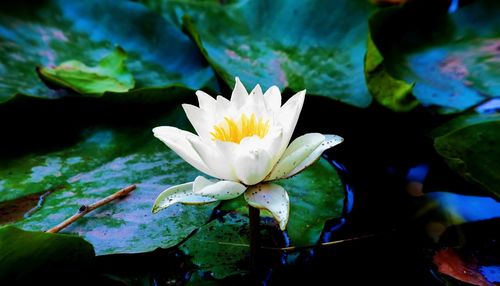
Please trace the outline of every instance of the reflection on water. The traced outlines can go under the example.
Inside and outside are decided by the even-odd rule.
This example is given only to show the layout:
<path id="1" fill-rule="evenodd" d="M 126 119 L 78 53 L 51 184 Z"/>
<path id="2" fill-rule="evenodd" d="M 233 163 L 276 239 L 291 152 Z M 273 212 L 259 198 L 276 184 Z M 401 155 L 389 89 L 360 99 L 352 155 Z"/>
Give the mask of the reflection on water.
<path id="1" fill-rule="evenodd" d="M 493 98 L 480 105 L 475 109 L 478 113 L 487 114 L 492 114 L 500 112 L 500 99 L 498 98 Z"/>
<path id="2" fill-rule="evenodd" d="M 446 215 L 449 219 L 448 223 L 451 225 L 455 225 L 465 223 L 491 219 L 500 218 L 500 203 L 492 198 L 468 195 L 457 194 L 448 192 L 433 192 L 425 194 L 429 199 L 431 204 L 433 205 Z"/>
<path id="3" fill-rule="evenodd" d="M 458 10 L 459 6 L 459 0 L 452 0 L 448 9 L 448 12 L 451 13 L 452 13 Z"/>

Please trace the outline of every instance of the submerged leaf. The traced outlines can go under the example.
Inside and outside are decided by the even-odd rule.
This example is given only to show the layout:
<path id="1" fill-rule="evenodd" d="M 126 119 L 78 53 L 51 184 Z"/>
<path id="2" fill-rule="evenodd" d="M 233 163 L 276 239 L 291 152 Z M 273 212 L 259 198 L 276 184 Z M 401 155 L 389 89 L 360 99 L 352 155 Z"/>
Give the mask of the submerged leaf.
<path id="1" fill-rule="evenodd" d="M 438 271 L 444 274 L 469 284 L 483 286 L 494 285 L 487 280 L 486 280 L 482 273 L 477 270 L 477 266 L 465 263 L 456 251 L 452 248 L 447 248 L 439 251 L 434 255 L 433 259 L 433 263 L 438 267 Z"/>
<path id="2" fill-rule="evenodd" d="M 79 61 L 75 60 L 70 60 L 62 63 L 54 68 L 48 67 L 36 68 L 40 77 L 51 86 L 53 85 L 70 89 L 78 93 L 85 94 L 96 94 L 100 95 L 107 91 L 116 92 L 125 92 L 134 87 L 135 82 L 125 63 L 127 56 L 126 52 L 118 46 L 114 51 L 100 60 L 96 67 L 90 67 Z"/>

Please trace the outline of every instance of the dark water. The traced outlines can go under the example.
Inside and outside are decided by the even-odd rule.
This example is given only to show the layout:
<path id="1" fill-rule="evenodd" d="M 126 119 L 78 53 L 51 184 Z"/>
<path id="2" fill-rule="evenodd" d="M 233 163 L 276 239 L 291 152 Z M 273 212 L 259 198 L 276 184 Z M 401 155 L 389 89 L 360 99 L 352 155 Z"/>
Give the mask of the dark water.
<path id="1" fill-rule="evenodd" d="M 483 192 L 453 173 L 434 151 L 428 132 L 452 118 L 439 116 L 422 107 L 408 113 L 393 113 L 377 105 L 363 110 L 322 98 L 312 96 L 307 98 L 296 133 L 317 132 L 338 134 L 346 139 L 343 143 L 324 154 L 337 168 L 345 184 L 346 198 L 343 216 L 328 223 L 322 236 L 322 242 L 346 240 L 332 245 L 307 249 L 295 253 L 285 254 L 274 251 L 261 251 L 260 284 L 276 285 L 461 285 L 459 281 L 439 275 L 432 261 L 435 251 L 448 246 L 461 246 L 460 251 L 465 258 L 486 265 L 500 265 L 498 239 L 499 219 L 489 219 L 446 228 L 451 221 L 437 209 L 429 208 L 428 192 L 448 192 L 473 196 L 486 196 Z M 68 99 L 57 102 L 48 102 L 17 104 L 15 108 L 1 107 L 0 120 L 11 123 L 1 131 L 12 140 L 0 140 L 0 156 L 4 158 L 18 155 L 33 149 L 32 137 L 38 138 L 37 147 L 41 152 L 73 144 L 79 131 L 83 128 L 104 122 L 130 127 L 145 119 L 159 116 L 167 105 L 119 105 L 91 100 Z M 63 275 L 51 282 L 62 281 L 69 284 L 102 285 L 183 285 L 191 276 L 193 268 L 188 259 L 176 250 L 159 250 L 146 254 L 97 257 L 93 266 L 72 271 L 70 277 Z M 252 280 L 247 277 L 228 279 L 224 285 L 250 285 Z M 283 247 L 287 240 L 276 234 Z M 31 127 L 31 135 L 21 131 Z M 484 209 L 494 214 L 498 209 Z"/>

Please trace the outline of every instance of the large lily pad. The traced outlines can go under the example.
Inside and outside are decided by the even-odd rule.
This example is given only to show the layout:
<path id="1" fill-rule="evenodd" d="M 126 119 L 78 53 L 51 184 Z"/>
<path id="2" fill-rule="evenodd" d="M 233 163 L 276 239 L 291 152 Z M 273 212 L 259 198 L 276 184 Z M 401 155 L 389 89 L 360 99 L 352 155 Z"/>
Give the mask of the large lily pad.
<path id="1" fill-rule="evenodd" d="M 0 228 L 0 281 L 4 285 L 17 285 L 31 281 L 35 281 L 39 283 L 42 281 L 51 281 L 48 283 L 58 283 L 61 279 L 68 278 L 69 274 L 75 275 L 78 271 L 80 267 L 88 267 L 94 256 L 94 251 L 91 244 L 79 237 L 69 235 L 24 231 L 12 226 L 5 226 Z"/>
<path id="2" fill-rule="evenodd" d="M 493 0 L 478 0 L 452 14 L 447 13 L 449 7 L 436 5 L 431 10 L 426 2 L 414 1 L 403 7 L 397 7 L 379 11 L 370 20 L 370 32 L 376 47 L 384 58 L 379 68 L 389 75 L 382 81 L 369 81 L 370 90 L 376 91 L 375 97 L 396 98 L 401 95 L 401 89 L 391 89 L 391 83 L 399 79 L 415 84 L 413 94 L 423 105 L 435 107 L 442 113 L 460 112 L 477 104 L 490 97 L 500 96 L 500 85 L 497 80 L 500 75 L 500 36 L 498 12 L 500 8 L 500 2 Z"/>
<path id="3" fill-rule="evenodd" d="M 225 82 L 232 86 L 235 76 L 239 76 L 243 82 L 249 86 L 260 84 L 266 87 L 276 85 L 282 88 L 288 87 L 296 92 L 307 88 L 309 94 L 321 95 L 360 107 L 367 107 L 372 101 L 366 87 L 363 72 L 363 60 L 366 49 L 366 38 L 367 30 L 366 21 L 370 8 L 369 2 L 364 0 L 314 1 L 231 1 L 227 3 L 219 1 L 145 1 L 144 3 L 152 9 L 160 12 L 167 18 L 183 24 L 185 29 L 195 40 L 207 59 Z"/>
<path id="4" fill-rule="evenodd" d="M 37 66 L 51 67 L 72 60 L 80 61 L 89 66 L 95 65 L 118 44 L 128 52 L 128 67 L 136 81 L 136 89 L 119 95 L 109 94 L 115 98 L 140 98 L 144 100 L 163 100 L 169 98 L 169 93 L 175 93 L 179 88 L 198 89 L 206 85 L 214 77 L 194 43 L 174 25 L 139 4 L 126 1 L 73 1 L 53 0 L 39 4 L 19 5 L 5 4 L 0 12 L 0 104 L 21 95 L 45 98 L 58 98 L 68 94 L 64 91 L 48 89 L 38 77 L 35 70 Z"/>
<path id="5" fill-rule="evenodd" d="M 498 147 L 500 143 L 500 115 L 485 115 L 467 116 L 463 118 L 459 118 L 449 123 L 435 133 L 442 134 L 436 138 L 434 142 L 435 148 L 439 154 L 445 158 L 449 166 L 465 178 L 480 185 L 486 190 L 499 197 L 500 173 L 500 150 Z"/>
<path id="6" fill-rule="evenodd" d="M 30 211 L 30 215 L 15 225 L 28 230 L 46 230 L 62 221 L 76 212 L 82 204 L 90 204 L 115 192 L 120 188 L 136 183 L 137 189 L 124 199 L 113 202 L 90 213 L 62 231 L 80 235 L 93 244 L 97 255 L 120 253 L 134 253 L 151 251 L 159 247 L 167 248 L 177 244 L 199 226 L 206 223 L 215 204 L 195 207 L 191 206 L 176 205 L 156 215 L 151 214 L 151 208 L 158 194 L 171 185 L 191 181 L 200 174 L 152 136 L 151 128 L 160 124 L 174 124 L 180 127 L 187 125 L 186 119 L 181 120 L 179 108 L 158 122 L 152 122 L 136 128 L 100 127 L 84 132 L 80 143 L 62 150 L 46 154 L 34 154 L 4 162 L 0 167 L 0 198 L 4 203 L 16 199 L 20 200 L 27 195 L 52 190 L 40 207 Z"/>

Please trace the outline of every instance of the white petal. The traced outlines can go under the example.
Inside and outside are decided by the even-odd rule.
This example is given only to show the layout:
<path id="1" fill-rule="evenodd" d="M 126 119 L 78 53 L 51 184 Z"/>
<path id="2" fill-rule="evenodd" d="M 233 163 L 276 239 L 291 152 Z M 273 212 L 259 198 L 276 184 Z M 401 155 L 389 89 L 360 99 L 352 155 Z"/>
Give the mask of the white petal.
<path id="1" fill-rule="evenodd" d="M 245 192 L 244 197 L 249 205 L 261 209 L 265 209 L 271 212 L 276 220 L 278 221 L 281 230 L 285 230 L 289 217 L 290 206 L 288 194 L 284 188 L 276 184 L 259 184 L 251 187 Z"/>
<path id="2" fill-rule="evenodd" d="M 193 182 L 189 182 L 184 184 L 173 186 L 167 189 L 160 194 L 157 198 L 153 206 L 152 212 L 156 213 L 176 203 L 191 204 L 204 204 L 214 202 L 218 200 L 210 197 L 206 197 L 198 195 L 193 193 Z"/>
<path id="3" fill-rule="evenodd" d="M 262 139 L 255 137 L 244 138 L 239 144 L 232 142 L 226 142 L 217 140 L 215 143 L 216 148 L 221 152 L 226 159 L 226 164 L 230 164 L 237 175 L 238 173 L 243 177 L 249 176 L 243 174 L 246 170 L 238 170 L 241 165 L 236 159 L 244 160 L 246 159 L 241 158 L 241 154 L 253 149 L 258 150 L 265 150 L 265 154 L 269 155 L 269 163 L 264 163 L 269 166 L 262 171 L 262 177 L 265 173 L 269 173 L 272 168 L 280 158 L 277 154 L 280 147 L 283 136 L 282 131 L 280 127 L 275 126 L 275 128 L 272 128 L 266 136 Z"/>
<path id="4" fill-rule="evenodd" d="M 276 86 L 272 86 L 265 92 L 263 97 L 265 101 L 266 107 L 268 111 L 277 112 L 281 106 L 281 101 L 282 99 L 280 91 L 278 87 Z"/>
<path id="5" fill-rule="evenodd" d="M 209 114 L 213 114 L 215 111 L 216 101 L 213 97 L 206 93 L 200 90 L 199 89 L 196 93 L 198 99 L 199 105 L 200 108 L 205 111 Z"/>
<path id="6" fill-rule="evenodd" d="M 279 111 L 277 118 L 278 122 L 283 128 L 283 139 L 280 156 L 286 147 L 287 147 L 297 123 L 300 113 L 302 109 L 305 97 L 305 90 L 297 93 L 293 96 L 283 105 Z"/>
<path id="7" fill-rule="evenodd" d="M 319 133 L 310 133 L 301 136 L 295 139 L 288 147 L 285 151 L 282 156 L 269 175 L 266 179 L 266 181 L 274 180 L 280 178 L 286 177 L 289 173 L 303 162 L 319 145 L 324 142 L 325 136 Z"/>
<path id="8" fill-rule="evenodd" d="M 231 103 L 237 108 L 239 108 L 244 105 L 248 97 L 248 93 L 238 77 L 236 77 L 235 80 L 235 86 L 231 96 Z"/>
<path id="9" fill-rule="evenodd" d="M 249 117 L 252 113 L 258 118 L 262 118 L 266 120 L 270 118 L 270 116 L 267 111 L 263 97 L 262 90 L 260 86 L 261 85 L 257 85 L 251 92 L 247 98 L 244 104 L 236 109 L 236 116 L 238 119 L 241 114 L 245 114 Z"/>
<path id="10" fill-rule="evenodd" d="M 269 132 L 262 140 L 262 148 L 267 151 L 272 158 L 273 158 L 272 162 L 273 166 L 280 158 L 280 150 L 283 139 L 283 130 L 281 126 L 273 126 Z"/>
<path id="11" fill-rule="evenodd" d="M 227 99 L 221 96 L 217 96 L 216 101 L 216 108 L 215 113 L 213 119 L 215 123 L 218 123 L 224 120 L 224 117 L 228 116 L 231 118 L 233 117 L 235 110 L 236 109 L 232 108 L 231 102 Z"/>
<path id="12" fill-rule="evenodd" d="M 266 150 L 258 147 L 256 141 L 260 141 L 259 136 L 245 137 L 240 143 L 233 165 L 237 176 L 240 181 L 247 185 L 253 185 L 262 181 L 269 173 L 272 167 L 272 158 Z"/>
<path id="13" fill-rule="evenodd" d="M 251 97 L 255 97 L 255 99 L 260 98 L 264 99 L 263 98 L 263 94 L 261 86 L 258 83 L 254 88 L 249 95 Z"/>
<path id="14" fill-rule="evenodd" d="M 194 138 L 186 138 L 189 143 L 199 156 L 201 159 L 214 175 L 210 175 L 219 179 L 236 181 L 237 179 L 231 164 L 229 164 L 225 156 L 218 150 L 214 144 L 208 144 L 200 139 L 199 137 Z"/>
<path id="15" fill-rule="evenodd" d="M 243 113 L 248 115 L 253 114 L 260 118 L 261 117 L 269 117 L 265 103 L 262 91 L 260 85 L 256 85 L 248 97 L 247 101 L 245 103 L 239 110 L 240 113 Z"/>
<path id="16" fill-rule="evenodd" d="M 211 171 L 198 154 L 192 147 L 187 138 L 194 137 L 198 137 L 191 133 L 174 127 L 166 126 L 161 126 L 153 129 L 154 136 L 161 140 L 163 142 L 183 159 L 198 170 L 211 176 L 215 176 L 215 173 Z"/>
<path id="17" fill-rule="evenodd" d="M 213 131 L 213 124 L 211 116 L 206 112 L 202 109 L 190 104 L 181 104 L 186 114 L 188 119 L 191 123 L 198 135 L 206 140 L 211 140 L 212 137 L 210 133 Z"/>
<path id="18" fill-rule="evenodd" d="M 225 181 L 209 180 L 199 175 L 194 182 L 193 191 L 195 194 L 219 200 L 227 200 L 235 198 L 244 193 L 247 187 L 237 182 L 229 181 Z"/>
<path id="19" fill-rule="evenodd" d="M 322 135 L 318 133 L 309 133 L 298 138 L 291 143 L 280 160 L 266 180 L 271 180 L 290 177 L 300 172 L 315 162 L 321 155 L 324 151 L 337 145 L 343 141 L 342 137 L 335 135 Z M 318 143 L 319 138 L 318 134 L 324 137 L 324 139 Z"/>

